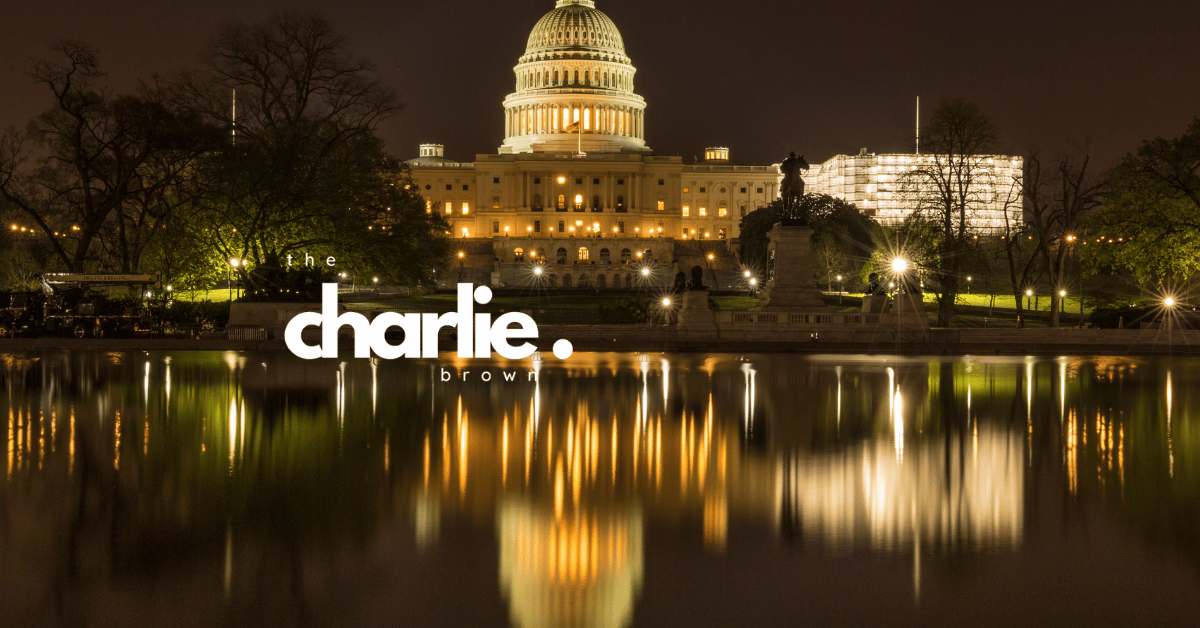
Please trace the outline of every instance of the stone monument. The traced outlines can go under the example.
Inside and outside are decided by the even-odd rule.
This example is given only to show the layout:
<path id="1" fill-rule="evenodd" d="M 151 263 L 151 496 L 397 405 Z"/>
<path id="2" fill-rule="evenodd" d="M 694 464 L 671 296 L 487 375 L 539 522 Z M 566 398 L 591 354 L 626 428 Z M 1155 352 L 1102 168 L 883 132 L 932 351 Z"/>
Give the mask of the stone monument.
<path id="1" fill-rule="evenodd" d="M 781 220 L 768 232 L 767 281 L 759 304 L 753 309 L 757 311 L 808 311 L 831 312 L 830 308 L 823 303 L 821 293 L 814 283 L 811 241 L 813 230 L 810 226 L 811 217 L 804 198 L 804 182 L 801 175 L 809 168 L 803 156 L 797 158 L 793 151 L 781 165 Z"/>

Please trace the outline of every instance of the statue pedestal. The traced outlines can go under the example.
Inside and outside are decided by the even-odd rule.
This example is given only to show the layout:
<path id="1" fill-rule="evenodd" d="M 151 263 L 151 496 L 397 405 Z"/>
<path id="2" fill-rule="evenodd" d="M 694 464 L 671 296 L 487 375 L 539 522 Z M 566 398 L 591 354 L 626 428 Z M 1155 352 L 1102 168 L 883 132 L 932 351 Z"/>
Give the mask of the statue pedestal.
<path id="1" fill-rule="evenodd" d="M 768 281 L 759 304 L 752 309 L 758 311 L 803 310 L 829 312 L 833 311 L 824 303 L 820 290 L 814 285 L 813 266 L 811 247 L 812 228 L 803 226 L 786 226 L 779 222 L 768 234 Z"/>
<path id="2" fill-rule="evenodd" d="M 691 290 L 683 294 L 682 304 L 678 314 L 677 326 L 680 330 L 697 331 L 713 331 L 717 329 L 715 314 L 708 306 L 708 290 Z"/>

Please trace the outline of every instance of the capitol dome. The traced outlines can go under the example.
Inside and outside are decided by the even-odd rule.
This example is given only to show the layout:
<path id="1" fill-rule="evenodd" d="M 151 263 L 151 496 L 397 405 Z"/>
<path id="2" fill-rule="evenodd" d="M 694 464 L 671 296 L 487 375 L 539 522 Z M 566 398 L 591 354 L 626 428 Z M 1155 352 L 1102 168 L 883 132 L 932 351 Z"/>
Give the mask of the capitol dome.
<path id="1" fill-rule="evenodd" d="M 557 0 L 555 8 L 541 18 L 531 31 L 525 52 L 515 68 L 516 90 L 504 100 L 506 137 L 500 153 L 557 152 L 648 152 L 644 139 L 644 100 L 634 92 L 635 69 L 625 52 L 622 36 L 611 19 L 596 8 L 593 0 Z"/>
<path id="2" fill-rule="evenodd" d="M 555 9 L 545 15 L 535 26 L 528 40 L 526 54 L 519 60 L 523 63 L 550 55 L 568 55 L 576 57 L 609 60 L 629 65 L 629 59 L 625 56 L 623 40 L 616 26 L 608 16 L 596 9 L 592 0 L 571 1 L 559 0 Z"/>

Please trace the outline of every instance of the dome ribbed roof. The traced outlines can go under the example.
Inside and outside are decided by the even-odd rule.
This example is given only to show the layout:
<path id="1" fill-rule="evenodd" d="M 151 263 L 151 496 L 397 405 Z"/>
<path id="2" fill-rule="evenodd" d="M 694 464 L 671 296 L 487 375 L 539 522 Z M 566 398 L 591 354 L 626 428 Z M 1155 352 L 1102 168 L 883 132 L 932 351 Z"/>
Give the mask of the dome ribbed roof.
<path id="1" fill-rule="evenodd" d="M 616 26 L 608 16 L 596 9 L 592 0 L 558 0 L 556 7 L 540 19 L 531 32 L 523 61 L 555 53 L 567 53 L 573 56 L 601 57 L 608 60 L 628 62 L 621 36 Z"/>

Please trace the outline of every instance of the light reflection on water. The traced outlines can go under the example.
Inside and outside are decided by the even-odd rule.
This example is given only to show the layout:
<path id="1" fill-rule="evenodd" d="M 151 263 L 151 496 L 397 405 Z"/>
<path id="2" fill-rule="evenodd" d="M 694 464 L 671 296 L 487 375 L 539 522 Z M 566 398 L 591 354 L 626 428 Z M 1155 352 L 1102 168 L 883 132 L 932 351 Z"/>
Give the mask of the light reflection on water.
<path id="1" fill-rule="evenodd" d="M 1198 361 L 1109 358 L 1019 359 L 577 354 L 569 361 L 483 362 L 444 358 L 441 362 L 301 361 L 279 354 L 87 352 L 3 355 L 7 464 L 0 511 L 0 606 L 33 623 L 71 623 L 102 612 L 123 623 L 375 624 L 402 619 L 425 625 L 611 626 L 680 623 L 701 606 L 716 625 L 754 610 L 764 624 L 828 612 L 823 623 L 856 623 L 887 607 L 889 623 L 952 623 L 953 612 L 988 612 L 989 578 L 1008 577 L 1033 591 L 1064 578 L 1035 559 L 1064 552 L 1056 567 L 1069 573 L 1108 555 L 1095 531 L 1113 528 L 1103 543 L 1120 548 L 1114 582 L 1151 567 L 1184 591 L 1129 585 L 1130 601 L 1162 594 L 1165 615 L 1196 602 L 1199 433 L 1191 419 Z M 836 580 L 843 569 L 862 579 L 834 595 L 804 597 L 814 577 Z M 1066 599 L 1037 613 L 1078 618 L 1091 612 Z M 773 615 L 749 605 L 790 582 L 795 592 L 771 599 Z M 727 581 L 739 576 L 719 597 L 700 593 L 705 582 Z M 1106 610 L 1093 623 L 1117 623 L 1123 615 Z M 1012 609 L 992 616 L 998 625 L 1013 621 Z"/>

